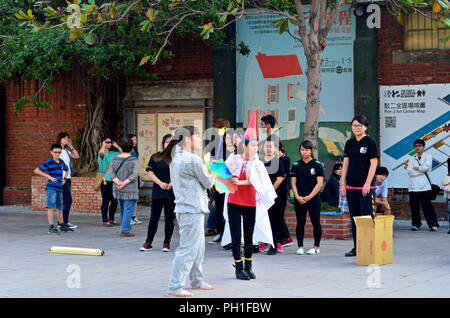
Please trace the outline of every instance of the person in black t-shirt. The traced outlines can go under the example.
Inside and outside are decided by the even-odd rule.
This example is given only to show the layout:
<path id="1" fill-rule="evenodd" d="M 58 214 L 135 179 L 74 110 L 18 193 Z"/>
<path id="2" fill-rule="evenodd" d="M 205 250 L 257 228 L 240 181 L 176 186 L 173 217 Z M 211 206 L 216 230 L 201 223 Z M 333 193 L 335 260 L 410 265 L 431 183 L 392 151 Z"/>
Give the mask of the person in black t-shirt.
<path id="1" fill-rule="evenodd" d="M 288 228 L 284 218 L 284 215 L 287 204 L 288 198 L 288 194 L 291 189 L 291 178 L 288 176 L 291 168 L 291 160 L 287 155 L 283 145 L 281 141 L 279 143 L 279 156 L 280 160 L 283 164 L 286 175 L 286 177 L 281 186 L 286 189 L 285 195 L 281 197 L 282 201 L 283 220 L 282 237 L 282 247 L 287 247 L 293 245 L 294 243 L 292 239 Z"/>
<path id="2" fill-rule="evenodd" d="M 273 255 L 283 251 L 282 246 L 282 238 L 284 215 L 284 211 L 286 204 L 287 197 L 286 195 L 287 191 L 285 182 L 286 175 L 283 164 L 278 155 L 278 147 L 279 142 L 276 136 L 272 135 L 267 138 L 263 145 L 264 153 L 264 159 L 263 161 L 275 190 L 277 195 L 274 205 L 268 210 L 269 217 L 272 231 L 274 246 L 271 246 L 267 254 L 269 255 Z"/>
<path id="3" fill-rule="evenodd" d="M 368 124 L 367 117 L 360 115 L 354 117 L 352 121 L 352 131 L 355 136 L 346 142 L 344 150 L 344 157 L 342 175 L 340 182 L 341 184 L 341 192 L 345 194 L 347 198 L 352 225 L 352 231 L 354 243 L 354 248 L 349 252 L 344 255 L 348 256 L 356 256 L 356 226 L 353 217 L 358 216 L 373 215 L 374 211 L 374 196 L 375 182 L 374 178 L 378 161 L 378 152 L 376 144 L 374 140 L 366 135 Z"/>
<path id="4" fill-rule="evenodd" d="M 146 170 L 149 174 L 151 179 L 154 183 L 152 193 L 151 214 L 146 241 L 140 249 L 140 251 L 149 251 L 152 247 L 152 243 L 157 230 L 158 224 L 163 206 L 164 208 L 165 218 L 165 237 L 162 251 L 166 252 L 170 251 L 170 243 L 174 228 L 175 212 L 174 214 L 175 205 L 174 201 L 175 199 L 170 180 L 170 175 L 169 166 L 164 160 L 156 161 L 154 159 L 155 155 L 159 154 L 159 152 L 152 155 L 150 159 Z M 162 140 L 162 146 L 164 150 L 172 139 L 172 134 L 166 134 Z"/>
<path id="5" fill-rule="evenodd" d="M 303 245 L 304 229 L 306 222 L 306 215 L 308 212 L 313 226 L 314 240 L 314 247 L 307 252 L 308 255 L 316 255 L 320 253 L 320 242 L 322 234 L 322 230 L 320 222 L 320 212 L 321 208 L 320 191 L 323 184 L 324 173 L 322 164 L 314 159 L 313 155 L 314 147 L 311 141 L 305 139 L 301 144 L 299 149 L 302 159 L 293 163 L 290 173 L 291 179 L 291 185 L 296 199 L 294 204 L 297 220 L 297 226 L 296 230 L 298 245 L 298 249 L 296 253 L 299 255 L 304 255 Z"/>
<path id="6" fill-rule="evenodd" d="M 333 168 L 333 171 L 328 181 L 327 182 L 321 195 L 321 199 L 329 204 L 334 207 L 338 208 L 339 202 L 340 180 L 342 173 L 342 163 L 336 163 Z"/>

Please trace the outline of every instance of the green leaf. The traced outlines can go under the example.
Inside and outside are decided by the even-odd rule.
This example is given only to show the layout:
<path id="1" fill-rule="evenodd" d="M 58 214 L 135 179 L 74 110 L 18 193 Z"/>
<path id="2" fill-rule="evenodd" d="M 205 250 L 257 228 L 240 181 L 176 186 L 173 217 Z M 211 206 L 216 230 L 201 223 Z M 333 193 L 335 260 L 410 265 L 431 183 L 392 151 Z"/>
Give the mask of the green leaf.
<path id="1" fill-rule="evenodd" d="M 227 18 L 227 14 L 224 14 L 220 17 L 219 22 L 223 24 L 226 22 Z"/>
<path id="2" fill-rule="evenodd" d="M 96 35 L 91 32 L 87 33 L 84 33 L 83 36 L 84 41 L 89 45 L 93 45 L 94 44 L 96 40 Z"/>
<path id="3" fill-rule="evenodd" d="M 446 19 L 442 21 L 446 27 L 450 28 L 450 18 Z"/>
<path id="4" fill-rule="evenodd" d="M 231 11 L 234 5 L 234 4 L 231 0 L 228 5 L 227 10 L 228 12 Z"/>
<path id="5" fill-rule="evenodd" d="M 148 20 L 144 20 L 146 21 L 141 22 L 140 26 L 140 30 L 143 32 L 147 32 L 149 28 L 150 24 L 150 21 Z"/>
<path id="6" fill-rule="evenodd" d="M 282 34 L 287 30 L 288 26 L 288 19 L 284 19 L 284 20 L 279 27 L 279 34 Z"/>
<path id="7" fill-rule="evenodd" d="M 445 43 L 449 41 L 450 39 L 450 34 L 448 35 L 443 37 L 439 39 L 440 42 Z"/>

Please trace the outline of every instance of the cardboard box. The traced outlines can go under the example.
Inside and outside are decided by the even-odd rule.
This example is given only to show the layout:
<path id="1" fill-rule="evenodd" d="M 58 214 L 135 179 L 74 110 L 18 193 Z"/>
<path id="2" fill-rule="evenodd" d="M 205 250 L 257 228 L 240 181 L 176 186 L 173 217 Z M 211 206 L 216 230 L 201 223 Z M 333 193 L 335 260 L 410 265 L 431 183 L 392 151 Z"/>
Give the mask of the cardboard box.
<path id="1" fill-rule="evenodd" d="M 374 264 L 378 265 L 391 264 L 393 261 L 393 226 L 394 216 L 378 216 L 374 219 L 370 216 L 361 216 L 359 217 L 354 217 L 357 229 L 357 241 L 356 250 L 357 248 L 356 264 L 366 266 Z"/>

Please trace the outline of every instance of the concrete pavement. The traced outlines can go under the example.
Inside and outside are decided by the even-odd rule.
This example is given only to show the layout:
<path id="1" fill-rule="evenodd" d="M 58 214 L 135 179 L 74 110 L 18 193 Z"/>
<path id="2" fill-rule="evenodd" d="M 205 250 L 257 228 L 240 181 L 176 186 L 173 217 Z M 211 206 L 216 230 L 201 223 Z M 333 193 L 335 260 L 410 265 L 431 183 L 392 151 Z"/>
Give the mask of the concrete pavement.
<path id="1" fill-rule="evenodd" d="M 163 237 L 163 222 L 161 222 L 153 245 L 155 249 L 146 253 L 137 251 L 146 237 L 148 218 L 142 218 L 144 224 L 133 226 L 134 238 L 119 238 L 117 227 L 110 228 L 102 227 L 100 216 L 73 213 L 70 221 L 80 227 L 72 233 L 64 233 L 60 236 L 47 234 L 46 213 L 33 211 L 28 207 L 0 206 L 0 297 L 104 297 L 108 298 L 123 297 L 164 297 L 175 249 L 178 243 L 178 230 L 176 226 L 172 244 L 172 250 L 168 253 L 161 252 Z M 272 256 L 259 253 L 254 255 L 254 270 L 258 279 L 249 281 L 239 281 L 235 279 L 231 252 L 207 244 L 204 271 L 207 281 L 217 288 L 212 291 L 194 291 L 194 297 L 235 297 L 239 298 L 312 297 L 352 297 L 356 298 L 401 297 L 450 297 L 450 237 L 447 233 L 448 225 L 443 226 L 437 233 L 428 231 L 424 226 L 420 232 L 410 232 L 408 222 L 397 222 L 395 226 L 394 251 L 394 264 L 379 267 L 380 286 L 376 284 L 377 280 L 369 279 L 378 273 L 368 272 L 368 268 L 355 265 L 355 258 L 347 258 L 343 256 L 352 246 L 351 240 L 322 240 L 320 256 L 295 255 L 296 245 L 286 248 L 285 253 Z M 48 248 L 54 245 L 105 249 L 106 254 L 102 257 L 54 254 L 48 252 Z M 77 285 L 76 272 L 72 269 L 80 269 L 80 288 L 69 288 Z M 308 249 L 312 244 L 312 239 L 306 239 L 305 245 Z M 148 215 L 147 207 L 143 214 Z"/>

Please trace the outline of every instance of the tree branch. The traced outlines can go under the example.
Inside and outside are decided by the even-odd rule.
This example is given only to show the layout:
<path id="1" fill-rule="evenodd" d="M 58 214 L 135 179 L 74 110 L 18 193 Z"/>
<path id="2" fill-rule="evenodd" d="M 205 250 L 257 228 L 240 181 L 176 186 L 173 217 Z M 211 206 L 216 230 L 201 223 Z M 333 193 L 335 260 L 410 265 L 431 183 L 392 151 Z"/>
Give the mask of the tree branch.
<path id="1" fill-rule="evenodd" d="M 300 0 L 295 0 L 295 3 L 297 11 L 298 17 L 296 18 L 299 28 L 299 30 L 300 40 L 304 48 L 306 57 L 311 55 L 311 51 L 310 46 L 308 41 L 308 37 L 306 27 L 306 20 L 304 10 Z"/>
<path id="2" fill-rule="evenodd" d="M 333 12 L 332 16 L 327 22 L 326 26 L 321 31 L 321 36 L 320 40 L 325 40 L 333 24 L 336 19 L 338 14 L 344 3 L 344 0 L 339 0 L 334 12 Z"/>

